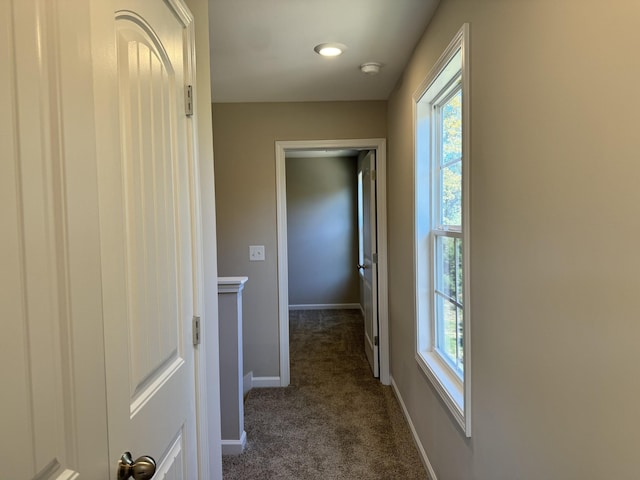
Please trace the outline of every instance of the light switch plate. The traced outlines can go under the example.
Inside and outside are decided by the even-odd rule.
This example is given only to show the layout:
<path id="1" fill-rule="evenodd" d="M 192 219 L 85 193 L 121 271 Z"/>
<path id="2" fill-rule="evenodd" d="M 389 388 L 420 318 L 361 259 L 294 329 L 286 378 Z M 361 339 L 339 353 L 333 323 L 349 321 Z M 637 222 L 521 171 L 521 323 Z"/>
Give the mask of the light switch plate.
<path id="1" fill-rule="evenodd" d="M 249 246 L 249 260 L 252 261 L 264 261 L 265 259 L 265 249 L 264 245 L 253 245 Z"/>

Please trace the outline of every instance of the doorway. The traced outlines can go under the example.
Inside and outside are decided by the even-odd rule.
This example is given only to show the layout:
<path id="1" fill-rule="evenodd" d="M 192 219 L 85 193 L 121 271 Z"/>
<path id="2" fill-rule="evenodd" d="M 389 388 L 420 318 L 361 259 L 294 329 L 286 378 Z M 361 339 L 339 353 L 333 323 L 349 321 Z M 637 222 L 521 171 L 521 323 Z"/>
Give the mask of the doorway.
<path id="1" fill-rule="evenodd" d="M 390 381 L 389 374 L 389 362 L 387 276 L 386 211 L 386 139 L 356 139 L 352 140 L 304 141 L 276 141 L 277 218 L 277 235 L 279 310 L 280 370 L 280 378 L 281 386 L 289 386 L 290 378 L 289 349 L 289 295 L 287 229 L 286 162 L 287 152 L 323 150 L 353 150 L 362 152 L 371 151 L 376 160 L 375 177 L 377 185 L 374 209 L 377 222 L 375 229 L 377 240 L 377 250 L 376 255 L 377 283 L 376 287 L 377 299 L 376 305 L 377 309 L 378 341 L 378 370 L 381 383 L 388 385 Z"/>
<path id="2" fill-rule="evenodd" d="M 360 309 L 360 283 L 357 269 L 358 259 L 357 188 L 356 173 L 358 150 L 294 150 L 286 152 L 286 184 L 288 279 L 289 310 Z"/>

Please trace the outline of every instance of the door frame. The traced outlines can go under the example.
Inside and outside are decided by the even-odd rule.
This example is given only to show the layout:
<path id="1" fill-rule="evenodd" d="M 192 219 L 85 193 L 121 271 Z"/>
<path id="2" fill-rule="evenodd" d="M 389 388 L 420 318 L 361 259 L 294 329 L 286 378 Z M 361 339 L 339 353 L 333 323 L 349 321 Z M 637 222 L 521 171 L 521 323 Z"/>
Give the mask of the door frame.
<path id="1" fill-rule="evenodd" d="M 378 257 L 378 291 L 379 357 L 380 383 L 390 386 L 389 350 L 388 292 L 387 237 L 386 182 L 386 138 L 374 138 L 371 139 L 321 140 L 284 141 L 275 141 L 276 175 L 277 241 L 278 288 L 279 339 L 280 367 L 280 385 L 284 387 L 290 384 L 289 329 L 288 263 L 287 246 L 286 174 L 286 151 L 293 150 L 346 149 L 374 150 L 376 155 L 376 194 Z"/>

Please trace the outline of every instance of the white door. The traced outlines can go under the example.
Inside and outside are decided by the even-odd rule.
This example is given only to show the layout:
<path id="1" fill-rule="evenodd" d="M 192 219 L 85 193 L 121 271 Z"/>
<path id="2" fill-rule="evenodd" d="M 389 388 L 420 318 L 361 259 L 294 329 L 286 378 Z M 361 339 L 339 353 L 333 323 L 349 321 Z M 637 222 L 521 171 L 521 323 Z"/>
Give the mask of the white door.
<path id="1" fill-rule="evenodd" d="M 107 432 L 100 290 L 100 257 L 95 186 L 95 140 L 89 65 L 78 61 L 78 57 L 86 58 L 84 47 L 89 41 L 87 1 L 12 0 L 0 2 L 0 141 L 2 151 L 0 166 L 0 316 L 3 325 L 0 340 L 0 454 L 2 479 L 107 479 Z"/>
<path id="2" fill-rule="evenodd" d="M 98 158 L 98 185 L 101 235 L 110 465 L 114 467 L 122 454 L 129 450 L 134 458 L 149 454 L 157 463 L 156 479 L 198 479 L 194 354 L 192 319 L 198 312 L 199 260 L 196 256 L 199 227 L 197 214 L 198 180 L 194 155 L 192 118 L 188 116 L 186 88 L 191 79 L 192 30 L 187 30 L 191 17 L 180 0 L 161 1 L 115 0 L 108 3 L 113 13 L 101 23 L 100 31 L 112 32 L 116 54 L 101 88 L 116 88 L 118 102 L 100 106 L 108 119 L 117 119 L 99 133 L 101 142 L 119 146 Z"/>
<path id="3" fill-rule="evenodd" d="M 193 160 L 192 124 L 185 114 L 184 84 L 190 79 L 193 31 L 190 14 L 181 1 L 77 0 L 13 0 L 0 2 L 0 136 L 4 159 L 0 164 L 0 228 L 4 235 L 0 252 L 0 313 L 4 321 L 0 344 L 0 381 L 5 387 L 0 395 L 0 455 L 3 479 L 116 479 L 116 464 L 123 451 L 154 456 L 159 464 L 155 478 L 196 479 L 199 473 L 196 455 L 194 350 L 191 340 L 191 318 L 198 313 L 200 274 L 198 266 L 197 170 Z"/>
<path id="4" fill-rule="evenodd" d="M 360 262 L 358 266 L 360 274 L 361 290 L 364 312 L 365 336 L 365 352 L 375 378 L 379 377 L 378 319 L 377 278 L 377 238 L 376 204 L 375 151 L 370 151 L 358 158 L 358 170 L 360 214 Z"/>
<path id="5" fill-rule="evenodd" d="M 0 106 L 0 144 L 3 150 L 0 165 L 0 229 L 2 236 L 0 251 L 0 301 L 2 324 L 0 339 L 0 379 L 2 383 L 0 418 L 0 430 L 4 432 L 0 440 L 1 478 L 14 479 L 48 478 L 68 478 L 75 474 L 71 453 L 65 442 L 70 422 L 65 422 L 65 409 L 68 405 L 59 385 L 71 381 L 69 369 L 63 363 L 63 353 L 68 343 L 62 332 L 67 320 L 58 262 L 58 231 L 53 212 L 59 199 L 53 190 L 52 177 L 57 166 L 47 137 L 50 132 L 47 106 L 48 90 L 33 96 L 45 83 L 35 73 L 48 66 L 36 55 L 39 46 L 37 36 L 47 32 L 33 28 L 20 29 L 22 24 L 42 20 L 39 10 L 42 5 L 35 1 L 9 2 L 0 2 Z"/>

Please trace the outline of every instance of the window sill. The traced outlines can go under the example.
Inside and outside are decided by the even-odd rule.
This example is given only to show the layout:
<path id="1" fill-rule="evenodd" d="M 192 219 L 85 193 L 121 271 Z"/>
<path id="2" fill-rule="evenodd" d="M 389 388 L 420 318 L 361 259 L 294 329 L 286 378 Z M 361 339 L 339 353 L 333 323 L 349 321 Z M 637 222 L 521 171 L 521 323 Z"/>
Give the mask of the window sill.
<path id="1" fill-rule="evenodd" d="M 416 353 L 416 361 L 435 388 L 439 395 L 454 417 L 467 437 L 470 437 L 470 430 L 467 429 L 467 424 L 465 420 L 464 395 L 464 386 L 462 381 L 454 374 L 437 353 L 425 350 Z"/>

